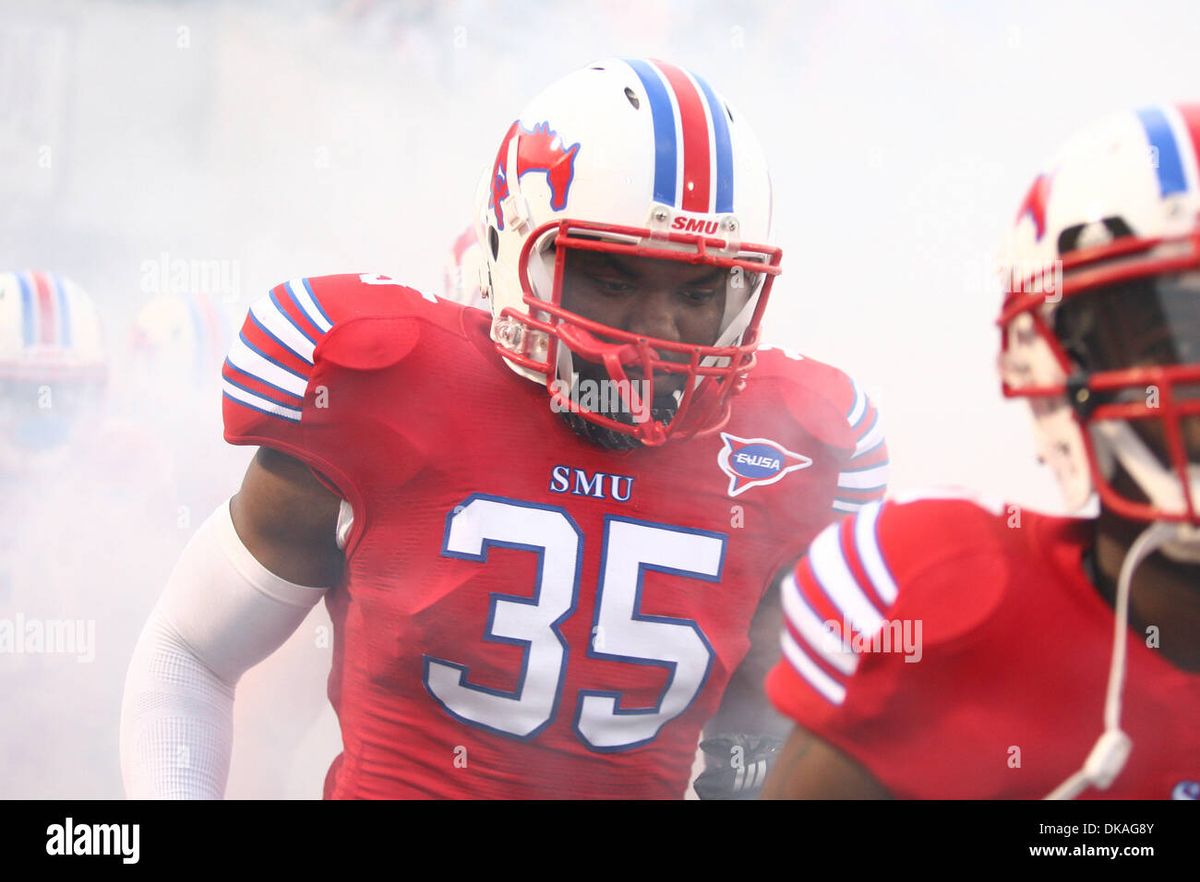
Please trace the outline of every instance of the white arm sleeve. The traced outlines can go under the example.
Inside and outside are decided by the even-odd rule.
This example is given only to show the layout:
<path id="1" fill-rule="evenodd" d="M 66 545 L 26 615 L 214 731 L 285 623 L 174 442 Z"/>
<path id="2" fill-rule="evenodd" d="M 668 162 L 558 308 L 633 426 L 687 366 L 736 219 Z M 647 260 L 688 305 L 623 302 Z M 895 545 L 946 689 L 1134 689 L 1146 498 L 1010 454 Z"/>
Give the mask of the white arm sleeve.
<path id="1" fill-rule="evenodd" d="M 272 574 L 254 558 L 235 532 L 227 500 L 203 523 L 185 548 L 139 637 L 126 677 L 120 724 L 120 755 L 126 798 L 222 798 L 226 784 L 233 742 L 232 721 L 234 690 L 240 675 L 275 651 L 297 628 L 327 589 L 296 585 Z"/>

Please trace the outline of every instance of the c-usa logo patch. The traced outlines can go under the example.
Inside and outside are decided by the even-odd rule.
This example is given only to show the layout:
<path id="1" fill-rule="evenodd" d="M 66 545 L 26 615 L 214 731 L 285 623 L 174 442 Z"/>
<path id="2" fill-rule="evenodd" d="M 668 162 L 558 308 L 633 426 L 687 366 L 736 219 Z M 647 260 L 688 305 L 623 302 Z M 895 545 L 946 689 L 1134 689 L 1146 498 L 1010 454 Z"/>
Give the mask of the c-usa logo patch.
<path id="1" fill-rule="evenodd" d="M 1173 789 L 1171 797 L 1172 800 L 1200 800 L 1200 782 L 1192 780 L 1185 780 L 1177 783 Z"/>
<path id="2" fill-rule="evenodd" d="M 730 477 L 729 496 L 736 496 L 753 487 L 768 485 L 779 481 L 788 473 L 809 467 L 813 462 L 812 458 L 787 450 L 776 442 L 763 438 L 742 438 L 721 432 L 723 446 L 718 453 L 717 462 L 722 471 Z"/>

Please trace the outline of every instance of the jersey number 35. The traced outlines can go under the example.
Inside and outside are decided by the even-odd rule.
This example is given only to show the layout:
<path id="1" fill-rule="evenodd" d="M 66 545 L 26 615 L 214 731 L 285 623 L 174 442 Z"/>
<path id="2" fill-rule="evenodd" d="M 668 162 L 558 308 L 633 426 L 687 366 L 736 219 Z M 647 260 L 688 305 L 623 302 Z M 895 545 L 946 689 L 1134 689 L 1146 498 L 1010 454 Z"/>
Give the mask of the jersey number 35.
<path id="1" fill-rule="evenodd" d="M 493 595 L 484 640 L 524 646 L 523 665 L 512 693 L 472 684 L 466 665 L 425 656 L 425 683 L 430 693 L 449 713 L 466 722 L 520 738 L 535 738 L 560 712 L 568 649 L 559 627 L 576 610 L 581 578 L 583 534 L 569 514 L 559 507 L 474 494 L 447 519 L 443 555 L 483 563 L 491 546 L 524 550 L 538 555 L 538 572 L 532 596 Z M 668 682 L 655 708 L 622 708 L 620 692 L 581 690 L 573 708 L 576 734 L 594 751 L 631 749 L 653 739 L 665 723 L 684 712 L 703 687 L 712 661 L 712 646 L 695 622 L 685 619 L 645 615 L 640 612 L 643 573 L 648 569 L 714 583 L 720 581 L 727 537 L 719 533 L 692 530 L 611 515 L 605 518 L 601 565 L 589 657 L 612 659 L 640 665 L 654 665 L 669 669 Z"/>

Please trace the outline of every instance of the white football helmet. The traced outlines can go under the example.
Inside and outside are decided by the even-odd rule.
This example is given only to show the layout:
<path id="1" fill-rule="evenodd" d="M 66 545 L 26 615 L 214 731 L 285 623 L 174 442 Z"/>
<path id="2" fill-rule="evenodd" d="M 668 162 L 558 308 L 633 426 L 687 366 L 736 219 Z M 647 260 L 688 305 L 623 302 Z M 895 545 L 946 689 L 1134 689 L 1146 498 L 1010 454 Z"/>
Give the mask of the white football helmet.
<path id="1" fill-rule="evenodd" d="M 731 397 L 742 388 L 753 364 L 760 320 L 782 253 L 770 243 L 771 187 L 765 156 L 747 122 L 700 77 L 666 61 L 608 58 L 556 81 L 529 104 L 502 138 L 494 163 L 485 171 L 477 196 L 476 230 L 484 259 L 483 286 L 493 308 L 492 340 L 514 371 L 547 387 L 556 408 L 646 445 L 717 431 L 729 418 Z M 723 319 L 714 345 L 702 346 L 637 335 L 586 318 L 563 307 L 563 276 L 568 254 L 580 250 L 728 268 Z M 654 373 L 687 375 L 669 413 L 635 424 L 580 406 L 569 393 L 579 377 L 575 358 L 602 366 L 612 381 L 628 383 L 627 368 L 653 382 Z"/>
<path id="2" fill-rule="evenodd" d="M 1006 296 L 999 322 L 1002 331 L 1001 372 L 1005 395 L 1030 399 L 1041 456 L 1057 475 L 1069 505 L 1080 508 L 1096 491 L 1107 508 L 1127 519 L 1200 525 L 1200 153 L 1200 105 L 1164 105 L 1113 116 L 1072 139 L 1034 182 L 1024 200 L 1002 250 L 1001 270 Z M 1179 545 L 1167 551 L 1187 554 Z"/>
<path id="3" fill-rule="evenodd" d="M 184 294 L 160 294 L 149 299 L 138 312 L 129 335 L 129 345 L 136 368 L 145 375 L 146 380 L 166 389 L 177 398 L 195 389 L 219 384 L 222 363 L 232 341 L 234 326 L 229 313 L 218 300 L 203 292 Z"/>
<path id="4" fill-rule="evenodd" d="M 93 301 L 81 287 L 63 276 L 38 271 L 0 272 L 0 442 L 5 462 L 15 462 L 25 454 L 56 447 L 66 441 L 80 416 L 99 403 L 107 377 L 107 360 L 100 320 Z"/>

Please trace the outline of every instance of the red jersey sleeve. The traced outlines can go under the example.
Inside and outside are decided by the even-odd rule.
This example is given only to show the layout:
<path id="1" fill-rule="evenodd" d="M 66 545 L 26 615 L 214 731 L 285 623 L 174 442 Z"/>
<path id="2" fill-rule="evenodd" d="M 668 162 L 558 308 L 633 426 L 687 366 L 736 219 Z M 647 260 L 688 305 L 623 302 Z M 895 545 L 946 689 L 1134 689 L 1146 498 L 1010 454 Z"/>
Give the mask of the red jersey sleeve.
<path id="1" fill-rule="evenodd" d="M 347 437 L 345 413 L 329 408 L 330 387 L 336 380 L 338 367 L 369 368 L 403 356 L 404 332 L 414 319 L 437 306 L 437 300 L 379 275 L 365 274 L 292 279 L 279 285 L 252 304 L 222 368 L 224 436 L 229 443 L 267 446 L 299 458 L 342 487 Z M 332 341 L 341 335 L 336 361 L 325 356 Z M 391 349 L 383 359 L 382 348 Z"/>
<path id="2" fill-rule="evenodd" d="M 754 369 L 759 376 L 785 378 L 788 384 L 781 394 L 783 401 L 806 431 L 826 444 L 837 455 L 839 467 L 832 505 L 836 517 L 857 512 L 865 505 L 884 499 L 889 479 L 889 454 L 878 409 L 861 387 L 853 378 L 838 368 L 770 344 L 759 347 L 759 366 Z"/>
<path id="3" fill-rule="evenodd" d="M 1002 557 L 994 515 L 966 500 L 932 500 L 910 503 L 870 503 L 853 516 L 827 527 L 779 582 L 783 610 L 782 657 L 765 681 L 768 695 L 779 710 L 862 765 L 896 797 L 953 796 L 956 782 L 969 782 L 978 756 L 957 752 L 947 737 L 955 717 L 969 711 L 971 700 L 972 637 L 996 604 L 1002 579 L 988 576 Z"/>

